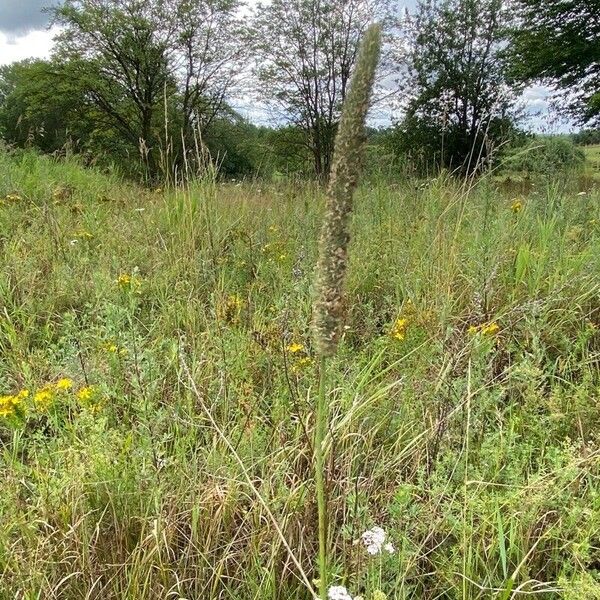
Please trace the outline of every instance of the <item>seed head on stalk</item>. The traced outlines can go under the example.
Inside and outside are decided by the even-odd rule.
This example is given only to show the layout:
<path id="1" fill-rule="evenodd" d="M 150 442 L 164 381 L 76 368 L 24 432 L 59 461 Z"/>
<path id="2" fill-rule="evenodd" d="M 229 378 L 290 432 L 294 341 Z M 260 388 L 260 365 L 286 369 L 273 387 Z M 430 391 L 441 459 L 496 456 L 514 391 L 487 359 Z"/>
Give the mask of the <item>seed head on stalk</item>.
<path id="1" fill-rule="evenodd" d="M 358 181 L 365 141 L 365 124 L 380 48 L 380 26 L 372 25 L 366 31 L 358 56 L 354 72 L 344 104 L 335 145 L 333 165 L 327 195 L 327 208 L 320 239 L 319 258 L 317 265 L 313 311 L 313 335 L 317 352 L 320 357 L 319 380 L 319 391 L 315 419 L 314 451 L 315 457 L 315 483 L 318 511 L 319 555 L 319 600 L 326 600 L 329 578 L 329 534 L 325 464 L 326 456 L 324 442 L 328 421 L 326 366 L 327 358 L 335 353 L 339 339 L 343 314 L 343 286 L 347 264 L 347 257 L 349 238 L 349 219 L 351 211 L 353 193 Z M 347 596 L 347 591 L 342 586 L 334 586 L 329 590 L 339 594 L 343 591 Z"/>
<path id="2" fill-rule="evenodd" d="M 327 194 L 327 207 L 321 233 L 316 276 L 313 310 L 313 334 L 317 353 L 322 357 L 334 355 L 339 341 L 343 314 L 343 287 L 348 260 L 349 226 L 353 195 L 362 166 L 366 136 L 365 125 L 379 54 L 381 41 L 380 26 L 375 24 L 369 27 L 365 33 L 348 93 L 345 99 L 336 139 L 332 169 Z"/>

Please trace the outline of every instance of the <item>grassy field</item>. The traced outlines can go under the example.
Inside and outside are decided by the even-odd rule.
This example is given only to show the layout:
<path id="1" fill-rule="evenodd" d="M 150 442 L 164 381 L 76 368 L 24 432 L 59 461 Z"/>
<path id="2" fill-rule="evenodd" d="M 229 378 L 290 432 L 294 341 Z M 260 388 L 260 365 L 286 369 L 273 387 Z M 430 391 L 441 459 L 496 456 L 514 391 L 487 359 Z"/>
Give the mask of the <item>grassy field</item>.
<path id="1" fill-rule="evenodd" d="M 312 447 L 316 371 L 309 334 L 312 274 L 323 202 L 319 188 L 305 184 L 218 183 L 209 178 L 183 191 L 146 191 L 68 162 L 0 153 L 0 468 L 0 599 L 173 599 L 284 600 L 312 598 L 273 525 L 272 514 L 309 581 L 316 577 L 317 542 Z M 579 192 L 564 179 L 535 186 L 519 199 L 482 180 L 472 190 L 441 177 L 424 182 L 366 182 L 358 193 L 347 298 L 348 317 L 341 350 L 333 364 L 327 476 L 335 581 L 365 599 L 600 599 L 600 191 Z M 396 551 L 370 557 L 359 538 L 372 526 L 382 527 Z"/>
<path id="2" fill-rule="evenodd" d="M 587 146 L 581 146 L 586 156 L 586 166 L 590 173 L 596 178 L 600 178 L 600 145 L 591 145 Z"/>

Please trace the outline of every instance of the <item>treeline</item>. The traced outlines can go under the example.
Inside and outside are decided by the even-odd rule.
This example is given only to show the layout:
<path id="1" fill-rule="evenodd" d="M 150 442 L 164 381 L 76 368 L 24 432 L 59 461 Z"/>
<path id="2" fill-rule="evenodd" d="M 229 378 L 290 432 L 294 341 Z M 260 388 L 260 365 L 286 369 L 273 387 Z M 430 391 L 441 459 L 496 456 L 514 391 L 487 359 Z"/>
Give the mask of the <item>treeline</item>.
<path id="1" fill-rule="evenodd" d="M 600 144 L 600 128 L 596 129 L 585 129 L 576 133 L 571 136 L 574 143 L 578 145 L 595 145 Z"/>
<path id="2" fill-rule="evenodd" d="M 386 131 L 371 131 L 375 158 L 428 173 L 443 167 L 468 174 L 497 163 L 509 147 L 528 141 L 519 130 L 519 93 L 531 81 L 550 82 L 563 93 L 563 109 L 570 117 L 593 128 L 599 123 L 600 6 L 594 1 L 574 0 L 568 3 L 548 3 L 543 0 L 431 0 L 420 2 L 413 13 L 401 12 L 397 0 L 273 0 L 252 10 L 235 0 L 66 0 L 50 11 L 59 31 L 50 60 L 25 61 L 0 68 L 0 135 L 10 146 L 33 146 L 46 153 L 77 152 L 89 163 L 111 165 L 136 178 L 180 180 L 205 168 L 209 157 L 220 165 L 221 172 L 231 176 L 270 175 L 279 172 L 326 177 L 329 171 L 336 128 L 361 35 L 372 20 L 383 23 L 385 40 L 373 111 L 375 120 L 386 124 Z M 257 125 L 267 112 L 272 118 L 268 125 Z M 252 116 L 243 119 L 239 107 Z"/>

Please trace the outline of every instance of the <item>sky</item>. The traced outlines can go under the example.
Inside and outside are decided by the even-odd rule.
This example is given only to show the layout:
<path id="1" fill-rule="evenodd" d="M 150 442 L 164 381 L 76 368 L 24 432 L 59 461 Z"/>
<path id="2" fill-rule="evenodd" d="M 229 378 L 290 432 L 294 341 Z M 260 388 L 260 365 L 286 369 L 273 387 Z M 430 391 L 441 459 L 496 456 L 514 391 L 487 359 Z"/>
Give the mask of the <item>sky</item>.
<path id="1" fill-rule="evenodd" d="M 57 3 L 59 0 L 0 0 L 0 65 L 7 64 L 28 58 L 47 58 L 50 54 L 56 29 L 50 27 L 49 15 L 42 9 Z M 549 104 L 551 92 L 545 86 L 535 85 L 526 89 L 521 100 L 526 112 L 529 116 L 524 124 L 531 130 L 547 133 L 565 132 L 571 129 L 568 123 L 561 120 L 552 110 Z M 414 0 L 406 0 L 405 4 L 414 6 Z"/>

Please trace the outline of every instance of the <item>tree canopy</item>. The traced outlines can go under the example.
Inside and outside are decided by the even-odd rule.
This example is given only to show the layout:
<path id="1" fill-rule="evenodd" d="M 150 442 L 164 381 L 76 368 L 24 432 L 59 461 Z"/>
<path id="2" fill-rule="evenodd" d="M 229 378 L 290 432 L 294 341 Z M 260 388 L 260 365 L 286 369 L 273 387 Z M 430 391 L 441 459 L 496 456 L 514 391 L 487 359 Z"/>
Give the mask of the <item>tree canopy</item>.
<path id="1" fill-rule="evenodd" d="M 600 124 L 600 3 L 596 0 L 519 0 L 515 3 L 516 17 L 509 49 L 512 59 L 512 73 L 515 78 L 528 82 L 539 80 L 552 85 L 562 92 L 559 106 L 578 122 L 596 125 Z"/>
<path id="2" fill-rule="evenodd" d="M 419 3 L 416 14 L 405 19 L 404 32 L 406 44 L 406 73 L 401 93 L 401 102 L 405 104 L 405 116 L 399 124 L 396 137 L 396 149 L 403 153 L 412 152 L 415 159 L 426 169 L 439 166 L 470 172 L 486 164 L 511 131 L 515 94 L 505 79 L 502 52 L 506 24 L 502 0 L 445 0 L 438 2 L 431 0 Z"/>
<path id="3" fill-rule="evenodd" d="M 281 118 L 299 128 L 304 134 L 302 141 L 311 154 L 316 175 L 322 177 L 328 174 L 331 162 L 335 132 L 361 37 L 371 20 L 389 20 L 389 4 L 382 0 L 273 0 L 269 3 L 259 7 L 256 23 L 256 50 L 257 64 L 255 73 L 261 85 L 261 97 L 280 114 Z"/>

